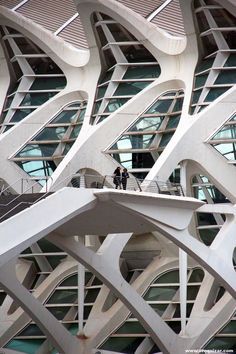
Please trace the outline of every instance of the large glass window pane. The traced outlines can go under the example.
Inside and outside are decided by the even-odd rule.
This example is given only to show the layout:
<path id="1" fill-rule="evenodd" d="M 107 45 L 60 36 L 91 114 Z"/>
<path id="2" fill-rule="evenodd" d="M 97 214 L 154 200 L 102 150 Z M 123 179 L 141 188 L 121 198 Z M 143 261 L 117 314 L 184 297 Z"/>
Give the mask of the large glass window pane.
<path id="1" fill-rule="evenodd" d="M 28 354 L 35 354 L 44 341 L 44 339 L 38 339 L 18 340 L 20 339 L 15 340 L 13 339 L 4 347 L 9 349 Z"/>
<path id="2" fill-rule="evenodd" d="M 221 95 L 228 90 L 228 87 L 224 87 L 226 88 L 211 88 L 204 101 L 207 102 L 211 102 L 218 98 Z"/>
<path id="3" fill-rule="evenodd" d="M 154 159 L 151 153 L 119 153 L 121 154 L 114 153 L 116 154 L 112 154 L 112 157 L 128 169 L 137 168 L 150 168 L 152 167 L 154 163 Z"/>
<path id="4" fill-rule="evenodd" d="M 167 287 L 159 287 L 161 288 L 155 287 L 151 287 L 145 295 L 144 298 L 147 301 L 162 301 L 172 300 L 178 289 L 178 287 L 174 286 L 169 286 Z"/>
<path id="5" fill-rule="evenodd" d="M 129 131 L 154 131 L 158 130 L 163 120 L 163 117 L 141 117 L 133 126 L 129 128 Z"/>
<path id="6" fill-rule="evenodd" d="M 178 116 L 170 116 L 167 124 L 166 129 L 172 129 L 177 127 L 180 119 L 180 115 L 176 115 Z"/>
<path id="7" fill-rule="evenodd" d="M 123 337 L 110 337 L 100 348 L 100 349 L 113 351 L 116 352 L 121 352 L 125 353 L 134 354 L 135 351 L 140 344 L 143 340 L 143 338 Z"/>
<path id="8" fill-rule="evenodd" d="M 25 118 L 28 115 L 34 111 L 35 109 L 31 108 L 33 109 L 17 109 L 14 114 L 12 118 L 11 117 L 11 122 L 18 122 Z"/>
<path id="9" fill-rule="evenodd" d="M 126 98 L 120 98 L 114 99 L 116 98 L 109 100 L 109 102 L 105 110 L 105 112 L 113 112 L 115 111 L 127 102 L 129 100 Z"/>
<path id="10" fill-rule="evenodd" d="M 235 84 L 236 82 L 236 70 L 222 70 L 219 74 L 215 82 L 215 84 Z"/>
<path id="11" fill-rule="evenodd" d="M 202 60 L 199 64 L 198 64 L 196 72 L 197 72 L 197 73 L 208 69 L 212 67 L 214 62 L 215 58 L 209 58 L 207 59 Z"/>
<path id="12" fill-rule="evenodd" d="M 234 320 L 231 321 L 224 327 L 220 333 L 235 334 L 236 332 L 236 321 Z"/>
<path id="13" fill-rule="evenodd" d="M 122 26 L 120 24 L 116 23 L 111 23 L 113 24 L 107 24 L 107 26 L 111 32 L 116 42 L 136 41 L 135 37 Z"/>
<path id="14" fill-rule="evenodd" d="M 160 74 L 160 66 L 158 65 L 153 65 L 151 66 L 136 66 L 128 67 L 126 72 L 124 76 L 123 75 L 123 79 L 138 79 L 153 78 L 157 78 Z"/>
<path id="15" fill-rule="evenodd" d="M 75 300 L 76 302 L 78 296 L 77 289 L 68 289 L 64 290 L 56 290 L 52 295 L 47 302 L 49 304 L 56 304 L 71 303 L 75 303 Z"/>
<path id="16" fill-rule="evenodd" d="M 236 137 L 236 126 L 234 125 L 229 125 L 225 126 L 218 132 L 214 135 L 213 140 L 218 139 L 235 139 Z"/>
<path id="17" fill-rule="evenodd" d="M 210 246 L 211 244 L 214 240 L 216 236 L 219 231 L 219 228 L 213 229 L 202 229 L 198 230 L 199 232 L 200 237 L 202 241 L 206 246 Z"/>
<path id="18" fill-rule="evenodd" d="M 114 94 L 114 96 L 129 95 L 135 95 L 148 85 L 150 84 L 150 82 L 146 82 L 142 81 L 143 82 L 134 82 L 126 83 L 128 82 L 122 83 L 120 83 Z"/>
<path id="19" fill-rule="evenodd" d="M 45 90 L 62 89 L 65 87 L 66 83 L 66 78 L 64 77 L 51 77 L 46 78 L 36 78 L 30 88 L 30 90 Z"/>
<path id="20" fill-rule="evenodd" d="M 85 303 L 93 303 L 96 299 L 100 290 L 101 289 L 88 289 L 87 293 L 85 297 Z"/>
<path id="21" fill-rule="evenodd" d="M 236 160 L 236 144 L 234 143 L 227 143 L 223 144 L 219 144 L 213 145 L 215 149 L 221 153 L 226 159 L 231 160 Z"/>
<path id="22" fill-rule="evenodd" d="M 36 324 L 31 324 L 29 325 L 18 334 L 18 336 L 40 336 L 44 335 L 42 331 L 40 329 Z"/>
<path id="23" fill-rule="evenodd" d="M 35 74 L 62 74 L 62 72 L 60 68 L 55 64 L 51 58 L 40 58 L 34 57 L 36 58 L 27 58 L 27 60 L 29 63 Z"/>
<path id="24" fill-rule="evenodd" d="M 106 85 L 104 86 L 102 86 L 98 88 L 97 93 L 97 97 L 95 98 L 99 99 L 104 97 L 105 96 L 105 92 L 106 92 L 108 86 Z"/>
<path id="25" fill-rule="evenodd" d="M 57 93 L 55 92 L 48 92 L 46 93 L 27 93 L 21 104 L 21 106 L 39 106 L 41 105 L 52 97 Z"/>
<path id="26" fill-rule="evenodd" d="M 16 156 L 19 157 L 31 157 L 48 156 L 52 156 L 55 150 L 58 145 L 56 144 L 48 144 L 32 145 L 30 144 L 25 146 Z"/>
<path id="27" fill-rule="evenodd" d="M 170 140 L 173 135 L 173 133 L 165 133 L 167 134 L 163 134 L 163 135 L 160 142 L 159 146 L 162 147 L 166 146 Z"/>
<path id="28" fill-rule="evenodd" d="M 199 75 L 195 77 L 195 88 L 198 88 L 204 86 L 205 83 L 208 76 L 208 74 L 204 74 L 206 75 Z"/>
<path id="29" fill-rule="evenodd" d="M 173 270 L 175 271 L 170 271 L 164 274 L 155 280 L 157 281 L 153 282 L 156 284 L 161 283 L 179 283 L 179 271 L 177 270 Z"/>
<path id="30" fill-rule="evenodd" d="M 44 52 L 36 45 L 37 44 L 31 42 L 28 38 L 21 36 L 23 37 L 14 37 L 14 40 L 17 45 L 19 48 L 22 54 L 39 54 Z"/>
<path id="31" fill-rule="evenodd" d="M 67 307 L 60 307 L 56 306 L 58 307 L 47 307 L 47 310 L 52 313 L 53 316 L 58 320 L 63 320 L 65 316 L 69 310 L 69 308 Z"/>
<path id="32" fill-rule="evenodd" d="M 159 100 L 154 103 L 145 113 L 148 114 L 160 113 L 164 113 L 168 112 L 173 101 L 174 100 L 168 99 L 164 100 Z"/>
<path id="33" fill-rule="evenodd" d="M 135 321 L 136 322 L 127 322 L 122 325 L 115 333 L 118 334 L 143 334 L 147 333 L 145 329 L 144 329 L 140 323 Z"/>
<path id="34" fill-rule="evenodd" d="M 42 132 L 41 132 L 36 136 L 37 137 L 32 139 L 34 140 L 40 141 L 49 140 L 61 140 L 63 137 L 68 128 L 69 127 L 64 127 L 61 126 L 57 127 L 52 127 L 44 128 Z"/>
<path id="35" fill-rule="evenodd" d="M 226 67 L 233 67 L 235 66 L 236 68 L 236 54 L 230 54 L 230 55 L 226 61 L 224 65 Z"/>
<path id="36" fill-rule="evenodd" d="M 219 338 L 215 338 L 211 340 L 209 344 L 204 348 L 206 349 L 223 350 L 236 350 L 236 344 L 235 337 L 223 337 Z"/>

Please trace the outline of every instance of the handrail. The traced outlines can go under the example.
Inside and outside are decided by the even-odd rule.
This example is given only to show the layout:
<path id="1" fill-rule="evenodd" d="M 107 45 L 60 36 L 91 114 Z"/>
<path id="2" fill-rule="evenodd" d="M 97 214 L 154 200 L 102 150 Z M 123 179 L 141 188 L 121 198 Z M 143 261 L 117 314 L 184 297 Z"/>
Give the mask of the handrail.
<path id="1" fill-rule="evenodd" d="M 76 186 L 76 188 L 96 188 L 100 189 L 107 188 L 113 188 L 113 175 L 107 175 L 104 176 L 100 175 L 86 175 L 78 173 L 74 173 L 67 176 L 57 183 L 54 184 L 52 192 L 46 187 L 46 191 L 35 200 L 32 202 L 21 201 L 20 203 L 15 205 L 9 210 L 4 214 L 0 216 L 0 221 L 15 210 L 19 206 L 27 204 L 28 206 L 33 205 L 43 199 L 48 195 L 66 185 L 71 184 Z M 131 177 L 127 179 L 127 190 L 133 190 L 141 192 L 144 191 L 153 193 L 164 194 L 170 194 L 175 195 L 184 196 L 183 189 L 180 183 L 175 183 L 167 182 L 156 180 L 145 180 L 139 179 L 135 177 Z M 33 190 L 34 185 L 38 185 L 38 181 L 42 179 L 52 179 L 52 177 L 41 178 L 39 177 L 33 177 L 28 180 L 37 180 L 35 183 L 30 185 L 23 193 L 18 195 L 7 203 L 5 204 L 0 204 L 0 206 L 4 206 L 6 207 L 17 200 L 23 195 L 31 189 Z M 77 178 L 79 178 L 78 184 L 76 185 L 75 180 Z M 81 184 L 81 180 L 83 177 L 83 187 Z M 119 187 L 122 188 L 122 182 Z M 19 182 L 20 179 L 15 182 Z M 11 187 L 9 186 L 5 190 Z M 73 178 L 74 179 L 74 185 L 73 183 Z M 0 196 L 3 194 L 1 192 Z"/>
<path id="2" fill-rule="evenodd" d="M 4 189 L 1 190 L 0 195 L 0 196 L 6 192 L 7 190 L 11 188 L 15 185 L 17 185 L 15 184 L 22 180 L 22 176 L 21 178 L 17 179 L 14 183 L 8 186 Z"/>

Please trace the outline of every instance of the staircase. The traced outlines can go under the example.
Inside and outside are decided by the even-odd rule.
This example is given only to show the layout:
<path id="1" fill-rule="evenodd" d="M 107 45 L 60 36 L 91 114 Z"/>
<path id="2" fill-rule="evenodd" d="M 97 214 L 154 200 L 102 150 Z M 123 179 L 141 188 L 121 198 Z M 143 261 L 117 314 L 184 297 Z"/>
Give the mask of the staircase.
<path id="1" fill-rule="evenodd" d="M 11 194 L 7 195 L 1 195 L 0 198 L 0 222 L 1 222 L 13 216 L 23 210 L 29 207 L 36 202 L 44 198 L 50 194 L 53 194 L 51 193 L 31 193 L 33 194 L 12 195 Z"/>

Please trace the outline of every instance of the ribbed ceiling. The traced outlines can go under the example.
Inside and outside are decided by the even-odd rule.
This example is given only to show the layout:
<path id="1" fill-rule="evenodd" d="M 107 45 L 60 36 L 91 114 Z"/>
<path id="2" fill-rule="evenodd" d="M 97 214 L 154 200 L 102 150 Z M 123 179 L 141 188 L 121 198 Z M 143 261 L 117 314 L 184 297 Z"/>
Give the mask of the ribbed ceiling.
<path id="1" fill-rule="evenodd" d="M 11 9 L 13 8 L 20 3 L 21 3 L 22 0 L 0 0 L 0 5 L 4 6 Z"/>
<path id="2" fill-rule="evenodd" d="M 75 5 L 73 0 L 29 0 L 24 3 L 20 0 L 0 0 L 0 5 L 12 9 L 21 3 L 23 4 L 15 11 L 41 25 L 50 31 L 55 32 L 60 29 L 58 36 L 75 46 L 81 48 L 86 48 L 88 47 L 85 34 L 79 16 L 74 19 L 70 22 L 70 20 L 77 12 Z M 173 0 L 151 20 L 152 23 L 174 35 L 183 35 L 184 33 L 183 22 L 178 0 Z M 143 1 L 137 0 L 117 0 L 117 1 L 144 17 L 147 18 L 157 9 L 164 4 L 166 0 L 147 0 Z M 64 27 L 68 20 L 68 24 Z"/>
<path id="3" fill-rule="evenodd" d="M 145 18 L 147 17 L 161 5 L 166 1 L 164 0 L 147 0 L 143 1 L 137 0 L 116 0 L 120 3 L 121 3 L 135 12 L 136 12 Z"/>
<path id="4" fill-rule="evenodd" d="M 183 23 L 182 14 L 180 9 L 179 0 L 173 0 L 156 16 L 155 16 L 151 22 L 155 24 L 159 27 L 165 30 L 173 35 L 184 35 L 185 33 Z"/>

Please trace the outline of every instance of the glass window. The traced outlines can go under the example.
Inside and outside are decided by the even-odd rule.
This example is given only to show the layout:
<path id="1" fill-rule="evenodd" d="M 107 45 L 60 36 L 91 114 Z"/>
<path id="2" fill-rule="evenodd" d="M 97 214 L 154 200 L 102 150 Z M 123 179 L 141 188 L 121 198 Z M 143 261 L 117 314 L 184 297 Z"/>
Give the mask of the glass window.
<path id="1" fill-rule="evenodd" d="M 154 159 L 151 153 L 119 153 L 121 154 L 116 153 L 111 156 L 117 161 L 122 164 L 122 166 L 128 168 L 126 169 L 141 168 L 150 168 L 152 167 L 154 163 Z"/>
<path id="2" fill-rule="evenodd" d="M 11 122 L 18 122 L 25 118 L 28 115 L 34 111 L 36 109 L 30 108 L 32 109 L 17 109 L 14 114 L 12 118 L 11 117 Z"/>
<path id="3" fill-rule="evenodd" d="M 167 145 L 174 133 L 170 132 L 172 133 L 168 133 L 164 134 L 163 135 L 159 144 L 159 147 L 163 147 Z"/>
<path id="4" fill-rule="evenodd" d="M 156 135 L 132 135 L 128 136 L 124 135 L 117 143 L 112 146 L 112 149 L 145 149 L 149 147 L 153 140 L 155 136 Z"/>
<path id="5" fill-rule="evenodd" d="M 211 102 L 218 98 L 221 95 L 228 90 L 228 87 L 224 87 L 226 88 L 211 88 L 204 101 L 205 102 Z"/>
<path id="6" fill-rule="evenodd" d="M 196 71 L 199 72 L 206 70 L 212 67 L 214 62 L 215 58 L 207 58 L 209 59 L 204 59 L 198 64 L 197 69 Z"/>
<path id="7" fill-rule="evenodd" d="M 235 84 L 236 82 L 236 70 L 222 70 L 219 74 L 216 80 L 215 79 L 215 84 Z"/>
<path id="8" fill-rule="evenodd" d="M 27 60 L 29 63 L 35 74 L 62 74 L 62 72 L 60 68 L 54 63 L 52 59 L 48 57 L 46 58 L 40 58 L 34 57 L 36 58 L 27 58 Z"/>
<path id="9" fill-rule="evenodd" d="M 175 115 L 177 116 L 170 116 L 167 124 L 166 129 L 170 129 L 177 128 L 180 118 L 180 115 Z"/>
<path id="10" fill-rule="evenodd" d="M 225 9 L 210 9 L 210 11 L 213 17 L 216 22 L 218 27 L 222 28 L 223 27 L 230 27 L 235 26 L 235 17 Z"/>
<path id="11" fill-rule="evenodd" d="M 100 345 L 100 349 L 113 351 L 118 352 L 122 352 L 132 354 L 134 354 L 137 348 L 143 340 L 143 338 L 125 337 L 110 337 L 101 347 Z"/>
<path id="12" fill-rule="evenodd" d="M 66 83 L 66 78 L 64 77 L 49 77 L 45 78 L 36 78 L 30 88 L 30 90 L 51 90 L 55 89 L 57 90 L 62 89 L 65 87 Z"/>
<path id="13" fill-rule="evenodd" d="M 194 282 L 202 282 L 204 277 L 204 271 L 201 269 L 193 269 L 193 270 L 190 277 L 188 281 L 189 283 Z"/>
<path id="14" fill-rule="evenodd" d="M 54 124 L 58 123 L 62 124 L 63 123 L 72 123 L 76 121 L 77 113 L 78 115 L 78 110 L 64 110 L 55 117 L 50 123 L 50 124 Z"/>
<path id="15" fill-rule="evenodd" d="M 23 37 L 14 37 L 14 40 L 20 50 L 22 54 L 39 54 L 44 52 L 36 45 L 37 44 L 31 42 L 28 38 L 21 36 Z"/>
<path id="16" fill-rule="evenodd" d="M 221 153 L 226 159 L 231 160 L 236 160 L 236 144 L 234 143 L 227 143 L 223 144 L 217 144 L 213 145 L 215 149 Z"/>
<path id="17" fill-rule="evenodd" d="M 175 295 L 177 290 L 178 290 L 178 286 L 170 286 L 166 287 L 159 287 L 161 288 L 155 287 L 151 287 L 145 295 L 144 298 L 147 301 L 165 301 L 172 300 Z"/>
<path id="18" fill-rule="evenodd" d="M 156 280 L 154 283 L 156 284 L 161 283 L 179 283 L 179 271 L 177 270 L 172 270 L 174 271 L 170 271 L 162 275 L 158 278 Z"/>
<path id="19" fill-rule="evenodd" d="M 148 114 L 161 113 L 165 113 L 169 111 L 171 104 L 174 101 L 170 99 L 160 100 L 160 99 L 154 103 L 145 113 Z"/>
<path id="20" fill-rule="evenodd" d="M 236 321 L 234 320 L 231 321 L 222 329 L 220 333 L 235 334 L 236 332 Z"/>
<path id="21" fill-rule="evenodd" d="M 58 320 L 63 320 L 69 310 L 69 308 L 67 307 L 60 307 L 56 306 L 58 307 L 47 307 L 47 310 Z"/>
<path id="22" fill-rule="evenodd" d="M 209 25 L 205 15 L 203 11 L 201 11 L 196 14 L 200 33 L 205 31 L 205 30 L 209 29 Z"/>
<path id="23" fill-rule="evenodd" d="M 41 132 L 36 136 L 37 137 L 32 139 L 38 141 L 51 140 L 61 140 L 65 134 L 68 128 L 69 127 L 64 127 L 61 126 L 57 127 L 52 127 L 44 128 L 42 132 Z"/>
<path id="24" fill-rule="evenodd" d="M 109 100 L 108 104 L 105 110 L 105 112 L 110 112 L 110 113 L 115 111 L 127 102 L 129 100 L 126 98 L 116 98 L 118 99 L 112 98 L 114 99 Z"/>
<path id="25" fill-rule="evenodd" d="M 123 75 L 123 79 L 138 79 L 153 78 L 157 78 L 160 74 L 160 66 L 158 65 L 153 65 L 151 66 L 136 66 L 128 67 L 126 72 L 124 76 Z"/>
<path id="26" fill-rule="evenodd" d="M 42 93 L 27 93 L 24 98 L 21 104 L 21 106 L 39 106 L 46 102 L 48 100 L 56 94 L 56 92 L 50 92 L 44 93 L 40 92 Z"/>
<path id="27" fill-rule="evenodd" d="M 236 344 L 235 337 L 222 337 L 218 338 L 213 338 L 210 342 L 205 348 L 206 349 L 223 350 L 228 350 L 233 349 L 231 350 L 236 350 Z"/>
<path id="28" fill-rule="evenodd" d="M 77 289 L 68 289 L 64 290 L 55 290 L 55 291 L 52 295 L 47 302 L 49 304 L 61 304 L 66 303 L 64 304 L 71 303 L 75 303 L 77 300 L 78 294 Z"/>
<path id="29" fill-rule="evenodd" d="M 217 51 L 218 47 L 217 46 L 213 35 L 212 34 L 208 34 L 207 36 L 202 37 L 203 46 L 205 54 L 205 56 L 209 55 L 214 52 Z"/>
<path id="30" fill-rule="evenodd" d="M 88 288 L 87 293 L 85 297 L 85 303 L 93 303 L 96 299 L 100 290 L 99 288 L 95 289 L 89 289 Z"/>
<path id="31" fill-rule="evenodd" d="M 105 92 L 106 92 L 108 86 L 106 85 L 104 86 L 102 86 L 98 88 L 97 93 L 97 97 L 95 98 L 99 99 L 104 97 L 105 96 Z"/>
<path id="32" fill-rule="evenodd" d="M 114 96 L 131 95 L 135 95 L 137 94 L 143 89 L 150 84 L 150 82 L 146 82 L 142 81 L 142 82 L 137 81 L 139 82 L 134 82 L 126 83 L 128 82 L 122 83 L 120 83 L 114 94 Z"/>
<path id="33" fill-rule="evenodd" d="M 182 109 L 183 102 L 183 98 L 177 98 L 174 105 L 172 112 L 174 112 L 181 111 Z"/>
<path id="34" fill-rule="evenodd" d="M 30 354 L 35 354 L 44 341 L 44 339 L 29 339 L 25 340 L 13 339 L 4 347 L 10 349 L 20 352 Z"/>
<path id="35" fill-rule="evenodd" d="M 29 325 L 22 331 L 16 336 L 40 336 L 44 335 L 42 331 L 40 329 L 36 324 L 31 324 Z"/>
<path id="36" fill-rule="evenodd" d="M 226 125 L 228 126 L 224 126 L 220 131 L 216 133 L 212 139 L 214 140 L 223 139 L 235 139 L 236 137 L 236 126 L 234 125 Z"/>
<path id="37" fill-rule="evenodd" d="M 156 60 L 148 50 L 143 46 L 139 44 L 135 45 L 130 45 L 120 46 L 120 47 L 128 62 L 132 63 L 141 62 L 156 62 Z"/>
<path id="38" fill-rule="evenodd" d="M 56 144 L 45 144 L 35 145 L 28 144 L 15 156 L 20 157 L 31 157 L 48 156 L 52 156 L 56 149 L 58 145 Z"/>
<path id="39" fill-rule="evenodd" d="M 129 129 L 129 131 L 157 131 L 159 128 L 163 120 L 163 117 L 154 117 L 150 116 L 152 117 L 143 117 L 139 118 L 137 122 L 132 126 Z"/>
<path id="40" fill-rule="evenodd" d="M 230 55 L 226 61 L 224 65 L 226 67 L 233 67 L 235 66 L 236 68 L 236 54 L 230 54 Z"/>
<path id="41" fill-rule="evenodd" d="M 23 162 L 19 161 L 15 162 L 26 172 L 30 175 L 33 176 L 50 176 L 56 168 L 56 166 L 54 162 L 52 161 L 34 161 L 30 161 Z"/>
<path id="42" fill-rule="evenodd" d="M 219 228 L 215 228 L 213 229 L 202 229 L 198 230 L 200 237 L 202 241 L 206 246 L 210 246 L 211 244 L 214 240 L 219 230 Z"/>
<path id="43" fill-rule="evenodd" d="M 143 334 L 147 333 L 145 329 L 144 329 L 140 323 L 135 321 L 136 322 L 126 322 L 114 333 L 119 334 Z"/>
<path id="44" fill-rule="evenodd" d="M 195 77 L 195 88 L 198 88 L 204 86 L 205 83 L 207 79 L 208 75 L 209 74 L 205 74 L 203 75 L 199 75 Z"/>
<path id="45" fill-rule="evenodd" d="M 107 26 L 111 32 L 116 42 L 131 41 L 136 41 L 135 37 L 129 32 L 121 25 L 117 23 L 113 23 L 111 24 L 107 24 Z"/>

